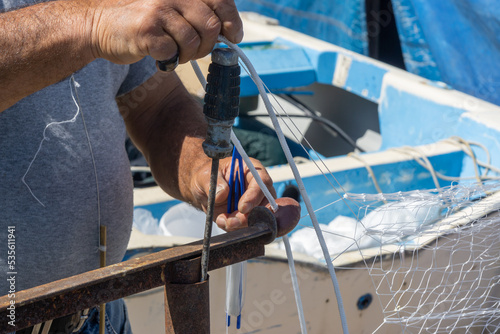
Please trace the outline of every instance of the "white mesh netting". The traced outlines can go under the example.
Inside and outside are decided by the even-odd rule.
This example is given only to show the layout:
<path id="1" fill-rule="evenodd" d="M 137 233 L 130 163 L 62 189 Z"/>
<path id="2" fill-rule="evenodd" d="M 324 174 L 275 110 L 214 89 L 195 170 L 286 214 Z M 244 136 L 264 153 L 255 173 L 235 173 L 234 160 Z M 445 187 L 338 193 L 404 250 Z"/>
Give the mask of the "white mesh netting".
<path id="1" fill-rule="evenodd" d="M 338 217 L 323 229 L 334 263 L 338 262 L 337 268 L 341 270 L 345 252 L 351 252 L 349 258 L 358 253 L 358 266 L 348 265 L 349 269 L 367 270 L 376 293 L 374 303 L 378 303 L 383 315 L 383 321 L 374 332 L 385 333 L 388 328 L 399 326 L 402 333 L 500 333 L 500 183 L 491 183 L 486 185 L 460 185 L 434 190 L 387 194 L 347 194 L 343 197 L 353 207 L 358 207 L 358 220 L 346 217 Z M 320 258 L 319 246 L 310 239 L 307 244 L 303 243 L 313 231 L 305 227 L 290 238 L 294 249 Z"/>

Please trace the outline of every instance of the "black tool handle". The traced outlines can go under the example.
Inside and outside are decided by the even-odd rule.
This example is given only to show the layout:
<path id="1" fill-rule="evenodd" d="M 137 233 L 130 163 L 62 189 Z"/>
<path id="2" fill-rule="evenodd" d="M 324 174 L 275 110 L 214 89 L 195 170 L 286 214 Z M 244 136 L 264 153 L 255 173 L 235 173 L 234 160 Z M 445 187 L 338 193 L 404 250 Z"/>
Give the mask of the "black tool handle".
<path id="1" fill-rule="evenodd" d="M 204 102 L 204 115 L 216 120 L 225 121 L 229 121 L 234 119 L 238 116 L 239 110 L 240 80 L 240 68 L 238 64 L 238 56 L 233 50 L 227 49 L 215 49 L 212 53 L 212 62 L 209 67 L 209 72 L 207 80 L 206 92 Z"/>

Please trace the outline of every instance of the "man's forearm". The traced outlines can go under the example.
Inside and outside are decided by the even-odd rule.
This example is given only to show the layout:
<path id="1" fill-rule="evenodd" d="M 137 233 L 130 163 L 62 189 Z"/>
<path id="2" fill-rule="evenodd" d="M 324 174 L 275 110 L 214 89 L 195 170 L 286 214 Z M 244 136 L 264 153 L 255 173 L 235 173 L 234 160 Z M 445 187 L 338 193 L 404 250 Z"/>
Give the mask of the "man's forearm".
<path id="1" fill-rule="evenodd" d="M 140 88 L 137 88 L 148 92 L 147 99 L 138 104 L 133 102 L 133 92 L 118 99 L 118 103 L 126 124 L 128 132 L 134 143 L 142 152 L 150 165 L 158 183 L 167 193 L 174 197 L 197 205 L 193 196 L 190 182 L 201 166 L 210 161 L 203 151 L 202 146 L 206 133 L 206 123 L 202 111 L 201 105 L 189 95 L 175 73 L 166 74 L 158 73 Z"/>
<path id="2" fill-rule="evenodd" d="M 58 0 L 40 4 L 0 14 L 0 112 L 4 110 L 26 96 L 60 80 L 77 70 L 96 58 L 103 58 L 119 64 L 131 64 L 149 55 L 158 60 L 170 59 L 178 53 L 180 63 L 204 56 L 209 53 L 221 33 L 234 43 L 240 42 L 243 34 L 242 25 L 235 5 L 232 0 L 193 0 L 189 1 L 163 0 Z"/>
<path id="3" fill-rule="evenodd" d="M 49 85 L 56 83 L 95 59 L 92 54 L 90 34 L 92 22 L 88 22 L 87 8 L 76 1 L 52 1 L 0 14 L 0 64 L 0 111 L 4 110 L 23 98 Z"/>
<path id="4" fill-rule="evenodd" d="M 159 118 L 164 124 L 157 124 L 158 128 L 150 138 L 147 147 L 148 160 L 156 179 L 165 191 L 175 197 L 199 207 L 200 205 L 194 196 L 191 182 L 203 165 L 210 161 L 201 147 L 206 135 L 206 124 L 200 105 L 189 96 L 178 99 L 177 105 L 169 106 L 173 109 L 163 109 L 165 116 Z M 183 86 L 177 89 L 185 90 Z"/>

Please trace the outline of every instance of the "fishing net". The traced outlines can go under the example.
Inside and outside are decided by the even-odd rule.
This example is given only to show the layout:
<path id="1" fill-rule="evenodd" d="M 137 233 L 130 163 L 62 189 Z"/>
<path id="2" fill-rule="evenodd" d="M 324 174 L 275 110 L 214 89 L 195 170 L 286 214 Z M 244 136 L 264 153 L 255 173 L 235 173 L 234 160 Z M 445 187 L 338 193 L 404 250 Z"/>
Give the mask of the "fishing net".
<path id="1" fill-rule="evenodd" d="M 332 259 L 338 270 L 346 263 L 343 259 L 348 256 L 350 260 L 357 257 L 359 266 L 349 264 L 349 268 L 368 271 L 375 292 L 374 305 L 380 307 L 383 319 L 373 333 L 399 332 L 406 333 L 500 333 L 500 183 L 484 184 L 456 185 L 436 190 L 424 190 L 386 194 L 345 194 L 344 199 L 348 205 L 357 209 L 358 218 L 338 217 L 323 229 Z M 320 258 L 319 245 L 312 243 L 304 246 L 303 241 L 313 229 L 304 228 L 291 237 L 292 248 Z"/>

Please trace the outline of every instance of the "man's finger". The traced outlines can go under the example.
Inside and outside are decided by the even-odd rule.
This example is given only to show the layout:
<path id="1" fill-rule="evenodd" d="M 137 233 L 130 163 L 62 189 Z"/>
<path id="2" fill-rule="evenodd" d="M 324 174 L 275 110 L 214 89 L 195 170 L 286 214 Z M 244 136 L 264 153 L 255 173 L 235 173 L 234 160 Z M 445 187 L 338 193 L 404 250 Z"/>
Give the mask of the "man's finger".
<path id="1" fill-rule="evenodd" d="M 215 204 L 219 205 L 226 202 L 230 191 L 229 186 L 220 170 L 219 170 L 218 174 L 216 191 Z M 207 192 L 208 194 L 208 189 Z"/>
<path id="2" fill-rule="evenodd" d="M 262 190 L 255 179 L 247 168 L 245 175 L 247 182 L 248 186 L 245 192 L 241 198 L 238 206 L 238 210 L 243 213 L 247 214 L 255 207 L 260 205 L 265 200 L 265 196 Z M 263 166 L 257 161 L 252 159 L 253 162 L 264 184 L 274 198 L 276 198 L 276 192 L 274 188 L 273 183 L 271 178 Z"/>
<path id="3" fill-rule="evenodd" d="M 234 1 L 235 0 L 205 0 L 205 2 L 216 14 L 219 18 L 222 24 L 221 34 L 234 43 L 239 43 L 243 38 L 243 25 Z"/>
<path id="4" fill-rule="evenodd" d="M 222 24 L 220 19 L 212 9 L 204 3 L 196 2 L 194 5 L 193 1 L 186 1 L 184 6 L 179 9 L 180 12 L 184 17 L 197 32 L 201 38 L 199 46 L 194 58 L 200 58 L 205 56 L 211 52 L 222 29 Z"/>
<path id="5" fill-rule="evenodd" d="M 299 222 L 301 209 L 300 204 L 292 198 L 279 198 L 275 200 L 278 205 L 278 212 L 273 213 L 276 219 L 277 225 L 277 236 L 280 237 L 292 231 Z M 248 215 L 237 211 L 230 214 L 222 214 L 218 216 L 216 222 L 219 227 L 227 231 L 231 231 L 248 226 Z M 259 206 L 265 205 L 269 210 L 271 205 L 264 203 L 268 200 L 264 200 Z"/>
<path id="6" fill-rule="evenodd" d="M 260 204 L 265 198 L 265 197 L 260 188 L 256 183 L 257 182 L 252 182 L 248 187 L 243 195 L 240 199 L 238 206 L 238 210 L 244 214 L 248 214 L 252 209 Z"/>
<path id="7" fill-rule="evenodd" d="M 161 35 L 153 36 L 150 37 L 149 55 L 153 58 L 160 61 L 166 61 L 172 59 L 178 55 L 178 48 L 176 42 L 169 36 L 162 33 Z"/>
<path id="8" fill-rule="evenodd" d="M 231 213 L 223 213 L 217 216 L 216 220 L 216 224 L 217 224 L 219 228 L 223 229 L 228 232 L 242 228 L 248 226 L 248 215 L 243 214 L 238 211 Z"/>
<path id="9" fill-rule="evenodd" d="M 201 38 L 196 30 L 182 15 L 178 10 L 170 8 L 162 15 L 163 21 L 163 28 L 166 34 L 172 37 L 178 46 L 179 62 L 184 63 L 195 58 L 201 43 Z"/>

